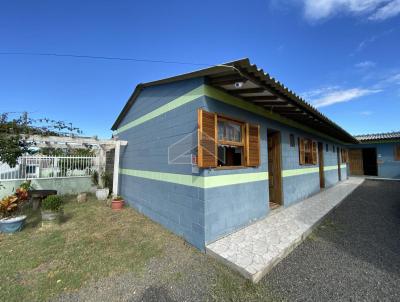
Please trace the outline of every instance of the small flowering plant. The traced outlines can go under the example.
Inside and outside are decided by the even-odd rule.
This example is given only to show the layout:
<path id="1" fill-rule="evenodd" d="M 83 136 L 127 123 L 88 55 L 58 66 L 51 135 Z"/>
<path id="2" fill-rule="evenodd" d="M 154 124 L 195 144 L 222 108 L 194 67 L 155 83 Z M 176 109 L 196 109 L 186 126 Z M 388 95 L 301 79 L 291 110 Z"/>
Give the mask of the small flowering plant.
<path id="1" fill-rule="evenodd" d="M 22 204 L 27 201 L 29 197 L 29 190 L 33 188 L 29 180 L 26 182 L 22 183 L 18 189 L 17 187 L 15 194 L 10 195 L 3 198 L 0 202 L 0 214 L 2 218 L 8 218 L 13 216 L 20 211 Z"/>

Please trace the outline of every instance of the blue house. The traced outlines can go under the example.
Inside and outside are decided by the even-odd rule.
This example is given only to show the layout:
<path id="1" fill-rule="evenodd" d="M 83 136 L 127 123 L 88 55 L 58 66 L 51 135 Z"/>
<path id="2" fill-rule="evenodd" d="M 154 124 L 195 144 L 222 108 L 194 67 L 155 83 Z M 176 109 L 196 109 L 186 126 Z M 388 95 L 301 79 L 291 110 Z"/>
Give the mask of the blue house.
<path id="1" fill-rule="evenodd" d="M 387 178 L 400 179 L 400 132 L 393 132 L 389 133 L 385 133 L 371 134 L 355 136 L 360 143 L 356 145 L 350 146 L 349 153 L 349 167 L 351 175 L 362 175 L 377 176 L 383 178 Z"/>
<path id="2" fill-rule="evenodd" d="M 250 63 L 248 58 L 169 78 L 138 85 L 112 127 L 115 137 L 128 142 L 127 146 L 121 148 L 119 183 L 119 192 L 131 206 L 180 236 L 203 251 L 206 245 L 255 221 L 263 218 L 276 208 L 289 206 L 347 178 L 348 145 L 359 143 L 356 139 L 279 82 Z"/>

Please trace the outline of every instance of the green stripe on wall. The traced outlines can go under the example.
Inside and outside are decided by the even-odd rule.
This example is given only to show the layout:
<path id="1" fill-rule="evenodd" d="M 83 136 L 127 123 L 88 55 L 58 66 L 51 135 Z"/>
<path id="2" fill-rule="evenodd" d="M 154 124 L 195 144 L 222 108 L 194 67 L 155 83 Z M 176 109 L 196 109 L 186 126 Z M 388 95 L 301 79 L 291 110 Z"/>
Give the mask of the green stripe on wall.
<path id="1" fill-rule="evenodd" d="M 342 143 L 336 139 L 292 120 L 285 118 L 278 114 L 271 112 L 251 103 L 244 101 L 241 99 L 230 95 L 211 86 L 205 85 L 201 85 L 195 89 L 160 107 L 144 115 L 137 119 L 130 122 L 114 131 L 115 134 L 117 134 L 139 125 L 169 111 L 173 110 L 194 100 L 204 95 L 225 103 L 268 118 L 279 122 L 314 134 L 331 140 L 338 143 Z"/>
<path id="2" fill-rule="evenodd" d="M 239 184 L 253 182 L 268 180 L 268 172 L 259 172 L 255 173 L 247 173 L 226 175 L 214 176 L 203 177 L 204 179 L 204 188 L 208 188 L 224 186 L 229 185 Z"/>
<path id="3" fill-rule="evenodd" d="M 312 167 L 308 168 L 294 169 L 287 170 L 283 170 L 282 173 L 282 177 L 286 177 L 302 175 L 319 172 L 319 167 Z M 338 166 L 336 165 L 332 165 L 334 166 L 324 166 L 324 171 L 337 170 L 338 170 Z M 342 164 L 341 167 L 342 168 L 346 168 L 346 164 Z"/>
<path id="4" fill-rule="evenodd" d="M 192 101 L 204 95 L 204 89 L 203 84 L 189 92 L 166 104 L 144 115 L 137 119 L 132 121 L 117 129 L 114 133 L 117 134 L 139 125 L 145 122 L 155 118 L 167 112 L 171 111 Z"/>
<path id="5" fill-rule="evenodd" d="M 317 167 L 311 167 L 309 168 L 296 169 L 284 170 L 282 172 L 282 177 L 287 177 L 301 175 L 313 173 L 319 172 L 319 168 Z"/>
<path id="6" fill-rule="evenodd" d="M 138 170 L 128 169 L 120 169 L 121 174 L 154 180 L 189 186 L 201 188 L 205 189 L 210 188 L 230 185 L 246 183 L 259 181 L 263 181 L 268 179 L 268 172 L 262 172 L 226 175 L 204 177 L 200 176 L 189 175 L 170 173 Z"/>
<path id="7" fill-rule="evenodd" d="M 210 176 L 205 177 L 201 176 L 190 175 L 170 173 L 149 171 L 128 169 L 120 169 L 120 173 L 125 175 L 148 179 L 166 182 L 183 185 L 201 188 L 205 189 L 210 188 L 239 184 L 261 181 L 268 180 L 268 172 L 243 173 L 226 175 Z M 319 167 L 310 167 L 310 168 L 283 170 L 282 173 L 282 177 L 286 177 L 302 175 L 319 172 Z M 337 165 L 332 166 L 324 166 L 325 171 L 338 169 Z M 340 167 L 345 168 L 345 164 Z"/>
<path id="8" fill-rule="evenodd" d="M 338 166 L 336 165 L 332 165 L 334 166 L 328 166 L 324 167 L 324 171 L 335 170 L 339 169 L 338 168 Z"/>

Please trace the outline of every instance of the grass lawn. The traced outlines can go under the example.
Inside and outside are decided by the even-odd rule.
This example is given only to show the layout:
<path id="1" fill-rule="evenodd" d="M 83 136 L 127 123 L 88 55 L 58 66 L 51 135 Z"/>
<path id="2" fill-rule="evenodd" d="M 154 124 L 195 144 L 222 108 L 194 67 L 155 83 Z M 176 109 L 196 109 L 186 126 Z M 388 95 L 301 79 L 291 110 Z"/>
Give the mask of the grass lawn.
<path id="1" fill-rule="evenodd" d="M 145 299 L 147 295 L 170 295 L 174 300 L 186 299 L 202 301 L 206 300 L 247 301 L 260 299 L 271 300 L 267 289 L 253 285 L 234 272 L 185 243 L 182 239 L 172 234 L 159 225 L 130 208 L 126 208 L 120 212 L 113 212 L 105 203 L 97 201 L 92 197 L 85 203 L 77 203 L 73 197 L 65 197 L 64 222 L 54 228 L 41 228 L 40 213 L 31 213 L 23 231 L 12 235 L 0 234 L 0 301 L 40 301 L 65 297 L 71 297 L 71 301 L 78 300 L 98 300 L 90 290 L 95 288 L 97 292 L 102 291 L 102 298 L 109 296 L 108 301 Z M 118 284 L 118 293 L 114 291 Z"/>

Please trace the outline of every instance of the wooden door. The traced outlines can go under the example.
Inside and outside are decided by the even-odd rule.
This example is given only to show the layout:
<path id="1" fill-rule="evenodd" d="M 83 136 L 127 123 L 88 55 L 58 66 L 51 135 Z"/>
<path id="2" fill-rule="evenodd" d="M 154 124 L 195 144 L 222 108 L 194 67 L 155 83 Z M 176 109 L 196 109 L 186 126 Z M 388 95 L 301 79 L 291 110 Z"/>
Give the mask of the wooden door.
<path id="1" fill-rule="evenodd" d="M 338 180 L 341 181 L 341 169 L 340 165 L 341 167 L 340 158 L 340 149 L 341 148 L 337 147 L 337 157 L 338 173 Z"/>
<path id="2" fill-rule="evenodd" d="M 318 151 L 319 169 L 320 187 L 321 188 L 325 188 L 324 168 L 324 151 L 323 144 L 320 142 L 318 142 Z"/>
<path id="3" fill-rule="evenodd" d="M 273 207 L 273 205 L 282 205 L 282 190 L 281 167 L 281 155 L 280 132 L 274 132 L 268 135 L 268 161 L 269 183 L 269 196 L 270 206 Z"/>
<path id="4" fill-rule="evenodd" d="M 363 160 L 362 149 L 350 149 L 349 152 L 349 159 L 350 175 L 363 175 L 364 173 L 363 164 Z"/>

